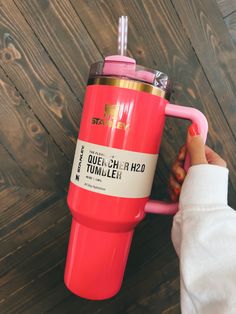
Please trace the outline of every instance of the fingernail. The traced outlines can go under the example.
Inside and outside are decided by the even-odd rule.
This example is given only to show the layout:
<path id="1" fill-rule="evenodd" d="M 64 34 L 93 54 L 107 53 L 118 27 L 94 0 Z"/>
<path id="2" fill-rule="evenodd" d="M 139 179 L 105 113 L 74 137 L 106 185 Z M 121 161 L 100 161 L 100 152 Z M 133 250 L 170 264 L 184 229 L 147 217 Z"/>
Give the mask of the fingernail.
<path id="1" fill-rule="evenodd" d="M 182 153 L 182 152 L 181 148 L 178 153 L 178 157 L 181 157 Z"/>
<path id="2" fill-rule="evenodd" d="M 201 135 L 200 134 L 199 129 L 197 124 L 196 123 L 192 123 L 189 128 L 188 130 L 190 135 L 193 136 Z"/>
<path id="3" fill-rule="evenodd" d="M 178 180 L 182 180 L 182 175 L 180 174 L 176 174 L 176 176 Z"/>
<path id="4" fill-rule="evenodd" d="M 178 195 L 180 194 L 180 189 L 179 188 L 175 188 L 174 191 L 175 194 Z"/>

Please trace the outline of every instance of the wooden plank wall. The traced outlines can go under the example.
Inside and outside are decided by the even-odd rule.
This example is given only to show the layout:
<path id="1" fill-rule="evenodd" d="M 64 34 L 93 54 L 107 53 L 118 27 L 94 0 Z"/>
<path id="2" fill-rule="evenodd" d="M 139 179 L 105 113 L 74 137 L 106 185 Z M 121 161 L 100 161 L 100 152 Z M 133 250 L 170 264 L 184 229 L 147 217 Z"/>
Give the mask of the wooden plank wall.
<path id="1" fill-rule="evenodd" d="M 116 54 L 117 38 L 117 23 L 119 15 L 129 15 L 128 55 L 135 58 L 139 64 L 158 69 L 169 74 L 173 83 L 171 102 L 197 108 L 208 117 L 209 127 L 208 144 L 226 159 L 230 170 L 229 191 L 229 204 L 236 209 L 236 169 L 235 164 L 236 144 L 236 0 L 30 0 L 0 0 L 0 6 L 0 238 L 0 313 L 180 313 L 178 260 L 173 249 L 170 238 L 172 218 L 150 215 L 139 225 L 135 234 L 122 289 L 117 296 L 109 300 L 99 302 L 87 301 L 74 296 L 63 285 L 63 274 L 71 217 L 66 204 L 66 195 L 81 116 L 83 100 L 90 65 L 108 55 Z M 163 199 L 167 197 L 166 187 L 171 165 L 179 148 L 185 140 L 187 123 L 176 119 L 167 118 L 159 160 L 151 197 Z"/>

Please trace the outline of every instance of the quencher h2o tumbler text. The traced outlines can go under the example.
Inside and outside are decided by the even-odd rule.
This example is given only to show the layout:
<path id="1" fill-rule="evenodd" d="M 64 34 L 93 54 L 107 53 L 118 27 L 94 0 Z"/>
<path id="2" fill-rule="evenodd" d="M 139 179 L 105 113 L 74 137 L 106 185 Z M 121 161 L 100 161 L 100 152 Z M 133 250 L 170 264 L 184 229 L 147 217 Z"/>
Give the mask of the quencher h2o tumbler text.
<path id="1" fill-rule="evenodd" d="M 156 166 L 166 115 L 190 120 L 197 123 L 202 135 L 206 140 L 207 130 L 207 121 L 203 114 L 196 109 L 174 105 L 168 103 L 168 76 L 162 72 L 145 68 L 136 64 L 135 60 L 125 56 L 127 43 L 127 17 L 121 17 L 119 25 L 119 55 L 106 57 L 104 61 L 92 64 L 84 101 L 82 118 L 77 142 L 68 195 L 68 205 L 73 216 L 65 272 L 65 283 L 69 290 L 84 298 L 97 300 L 109 298 L 116 294 L 120 289 L 135 226 L 144 219 L 146 212 L 166 214 L 171 214 L 177 211 L 178 204 L 169 204 L 159 201 L 150 201 L 149 197 Z"/>

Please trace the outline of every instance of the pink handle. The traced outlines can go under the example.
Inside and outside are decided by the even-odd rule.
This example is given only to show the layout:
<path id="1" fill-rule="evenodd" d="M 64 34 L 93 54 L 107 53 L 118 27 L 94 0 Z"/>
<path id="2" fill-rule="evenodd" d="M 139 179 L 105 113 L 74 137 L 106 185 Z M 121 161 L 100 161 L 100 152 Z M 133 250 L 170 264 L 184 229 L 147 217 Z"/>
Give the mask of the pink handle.
<path id="1" fill-rule="evenodd" d="M 165 114 L 168 116 L 176 117 L 184 119 L 191 120 L 192 122 L 197 124 L 200 132 L 203 138 L 204 142 L 206 142 L 207 135 L 208 129 L 208 124 L 206 118 L 199 110 L 192 108 L 180 106 L 178 105 L 168 104 L 166 105 Z M 178 203 L 169 203 L 161 201 L 155 200 L 149 200 L 146 204 L 144 210 L 149 213 L 166 214 L 175 214 L 178 210 Z M 184 166 L 186 171 L 188 170 L 190 163 L 190 161 L 189 156 L 186 156 L 185 164 Z"/>

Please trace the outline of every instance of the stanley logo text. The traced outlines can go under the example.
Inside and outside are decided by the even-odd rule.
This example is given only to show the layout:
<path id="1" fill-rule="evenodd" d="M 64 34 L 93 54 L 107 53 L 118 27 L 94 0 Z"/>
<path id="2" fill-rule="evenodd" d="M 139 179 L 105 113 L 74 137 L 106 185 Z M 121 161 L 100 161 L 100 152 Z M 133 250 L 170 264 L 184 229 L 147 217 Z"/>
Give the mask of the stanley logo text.
<path id="1" fill-rule="evenodd" d="M 104 113 L 104 117 L 102 118 L 93 117 L 91 123 L 92 121 L 92 124 L 108 126 L 108 127 L 126 130 L 127 128 L 128 130 L 129 125 L 119 120 L 119 116 L 120 106 L 118 105 L 109 104 L 105 104 Z"/>

